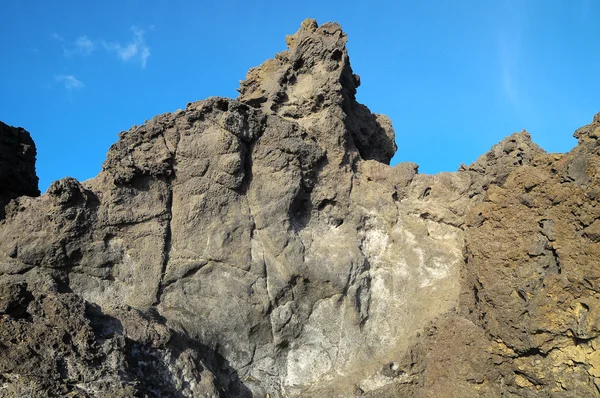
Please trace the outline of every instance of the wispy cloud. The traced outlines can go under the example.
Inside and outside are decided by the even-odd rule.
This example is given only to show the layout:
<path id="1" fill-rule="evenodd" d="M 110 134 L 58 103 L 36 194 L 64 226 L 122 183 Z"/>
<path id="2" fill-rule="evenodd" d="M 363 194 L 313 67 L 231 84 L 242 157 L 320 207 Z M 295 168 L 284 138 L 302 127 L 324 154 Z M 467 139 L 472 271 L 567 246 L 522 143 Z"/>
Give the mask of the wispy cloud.
<path id="1" fill-rule="evenodd" d="M 74 41 L 68 39 L 55 32 L 51 36 L 55 41 L 59 42 L 65 56 L 70 57 L 75 55 L 84 56 L 90 56 L 98 47 L 102 47 L 107 50 L 116 54 L 122 61 L 129 62 L 136 62 L 140 64 L 142 68 L 146 67 L 148 59 L 151 55 L 150 48 L 146 41 L 145 35 L 146 31 L 133 25 L 130 29 L 132 33 L 132 38 L 126 42 L 115 41 L 111 42 L 90 39 L 87 35 L 80 36 Z M 148 29 L 155 30 L 152 24 Z"/>
<path id="2" fill-rule="evenodd" d="M 120 42 L 103 42 L 103 45 L 107 50 L 114 51 L 120 59 L 126 62 L 135 61 L 140 63 L 142 68 L 145 68 L 147 61 L 151 54 L 150 49 L 145 40 L 145 31 L 132 25 L 131 29 L 133 36 L 132 40 L 125 44 L 121 44 Z"/>
<path id="3" fill-rule="evenodd" d="M 85 55 L 89 55 L 94 51 L 95 47 L 95 43 L 92 41 L 86 36 L 80 36 L 75 42 L 75 48 L 78 53 L 85 56 Z"/>
<path id="4" fill-rule="evenodd" d="M 58 42 L 59 42 L 65 56 L 70 57 L 74 55 L 87 56 L 91 54 L 96 48 L 96 43 L 87 37 L 86 35 L 80 36 L 74 41 L 68 40 L 56 32 L 52 34 L 52 38 Z"/>
<path id="5" fill-rule="evenodd" d="M 61 41 L 61 42 L 65 40 L 62 36 L 55 32 L 50 36 L 55 40 L 60 41 Z"/>
<path id="6" fill-rule="evenodd" d="M 522 7 L 515 2 L 509 1 L 504 3 L 505 10 L 504 21 L 498 36 L 498 57 L 500 72 L 500 80 L 502 84 L 502 90 L 505 97 L 513 106 L 517 106 L 521 99 L 521 94 L 519 85 L 520 77 L 519 73 L 520 68 L 521 36 L 524 14 Z"/>
<path id="7" fill-rule="evenodd" d="M 86 36 L 80 36 L 73 42 L 72 46 L 67 47 L 64 45 L 62 45 L 63 51 L 65 56 L 70 57 L 74 55 L 85 56 L 89 56 L 94 50 L 96 46 L 95 43 Z"/>
<path id="8" fill-rule="evenodd" d="M 78 90 L 83 88 L 85 87 L 84 83 L 72 75 L 55 75 L 55 81 L 64 85 L 65 88 L 70 91 L 74 90 Z"/>
<path id="9" fill-rule="evenodd" d="M 518 98 L 518 93 L 515 78 L 517 59 L 518 43 L 505 37 L 500 36 L 498 48 L 502 87 L 504 94 L 511 104 L 516 105 Z"/>

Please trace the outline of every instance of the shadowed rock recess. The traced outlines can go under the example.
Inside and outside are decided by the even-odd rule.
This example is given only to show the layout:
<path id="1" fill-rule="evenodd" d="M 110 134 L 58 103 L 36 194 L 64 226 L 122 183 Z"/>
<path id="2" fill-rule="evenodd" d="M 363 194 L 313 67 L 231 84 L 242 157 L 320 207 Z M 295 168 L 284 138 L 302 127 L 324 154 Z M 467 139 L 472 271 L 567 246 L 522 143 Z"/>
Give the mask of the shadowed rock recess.
<path id="1" fill-rule="evenodd" d="M 118 135 L 98 176 L 82 183 L 68 177 L 53 183 L 45 194 L 38 196 L 34 145 L 27 132 L 0 124 L 0 397 L 501 397 L 600 397 L 600 118 L 574 133 L 580 144 L 567 154 L 546 154 L 523 131 L 507 138 L 474 163 L 455 172 L 420 176 L 414 163 L 388 164 L 396 149 L 391 121 L 354 100 L 361 79 L 353 73 L 345 46 L 347 39 L 339 25 L 305 20 L 297 33 L 286 38 L 288 49 L 250 71 L 240 87 L 238 100 L 215 98 L 188 104 L 184 110 L 161 115 Z"/>

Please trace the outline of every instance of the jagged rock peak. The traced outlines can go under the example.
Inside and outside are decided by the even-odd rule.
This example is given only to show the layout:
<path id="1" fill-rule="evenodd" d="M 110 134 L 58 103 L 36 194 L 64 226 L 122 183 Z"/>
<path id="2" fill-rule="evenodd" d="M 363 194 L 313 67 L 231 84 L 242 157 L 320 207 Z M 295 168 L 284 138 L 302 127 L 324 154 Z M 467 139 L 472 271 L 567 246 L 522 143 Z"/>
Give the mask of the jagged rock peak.
<path id="1" fill-rule="evenodd" d="M 286 36 L 288 50 L 277 54 L 274 59 L 269 59 L 260 66 L 249 70 L 246 80 L 241 82 L 238 100 L 255 107 L 261 107 L 269 113 L 274 112 L 290 118 L 298 118 L 332 105 L 341 105 L 345 94 L 352 100 L 360 83 L 360 78 L 352 73 L 346 48 L 347 37 L 338 23 L 326 23 L 319 27 L 314 19 L 305 19 L 297 33 Z"/>
<path id="2" fill-rule="evenodd" d="M 594 139 L 600 138 L 600 112 L 594 116 L 592 123 L 584 126 L 576 130 L 573 136 L 581 143 L 589 139 L 596 140 Z"/>
<path id="3" fill-rule="evenodd" d="M 581 141 L 569 154 L 545 154 L 524 130 L 505 139 L 470 166 L 456 173 L 418 174 L 415 163 L 384 166 L 395 148 L 390 120 L 375 115 L 353 98 L 358 82 L 352 73 L 345 49 L 346 38 L 339 26 L 306 20 L 299 32 L 288 38 L 289 50 L 250 72 L 238 101 L 216 97 L 188 104 L 185 109 L 159 116 L 118 136 L 98 176 L 82 183 L 68 177 L 52 184 L 44 196 L 11 198 L 35 181 L 33 143 L 26 132 L 0 124 L 0 270 L 0 397 L 291 397 L 600 397 L 600 205 L 599 116 L 575 134 Z"/>
<path id="4" fill-rule="evenodd" d="M 360 83 L 360 77 L 353 73 L 346 47 L 347 37 L 338 23 L 326 23 L 318 26 L 314 19 L 306 19 L 297 33 L 286 37 L 288 50 L 281 52 L 258 67 L 250 69 L 245 80 L 240 83 L 238 100 L 256 108 L 261 108 L 266 114 L 275 114 L 297 122 L 317 135 L 321 144 L 328 150 L 331 158 L 350 159 L 357 153 L 364 159 L 373 159 L 387 164 L 397 149 L 394 139 L 395 135 L 390 120 L 385 116 L 372 114 L 368 108 L 356 102 L 355 98 L 356 90 Z"/>
<path id="5" fill-rule="evenodd" d="M 481 156 L 472 164 L 466 169 L 477 172 L 485 176 L 487 184 L 492 183 L 502 185 L 509 174 L 513 171 L 515 167 L 530 164 L 537 155 L 545 154 L 545 151 L 532 141 L 530 134 L 524 130 L 523 131 L 514 133 L 495 145 L 485 154 Z"/>

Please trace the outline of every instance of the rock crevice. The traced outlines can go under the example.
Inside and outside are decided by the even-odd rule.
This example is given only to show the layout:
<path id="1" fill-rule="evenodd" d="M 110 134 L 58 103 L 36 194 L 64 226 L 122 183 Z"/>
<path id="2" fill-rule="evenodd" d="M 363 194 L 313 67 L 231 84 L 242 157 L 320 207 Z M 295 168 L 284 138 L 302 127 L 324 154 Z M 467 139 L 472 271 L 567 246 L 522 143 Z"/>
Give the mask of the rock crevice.
<path id="1" fill-rule="evenodd" d="M 347 38 L 338 24 L 306 20 L 296 34 L 287 37 L 287 50 L 248 72 L 237 100 L 216 97 L 188 104 L 185 109 L 161 115 L 122 134 L 110 149 L 100 175 L 81 184 L 70 177 L 53 183 L 46 193 L 38 197 L 34 146 L 27 132 L 0 124 L 3 182 L 0 201 L 0 396 L 292 397 L 315 396 L 348 397 L 598 396 L 600 316 L 599 277 L 598 146 L 600 115 L 575 133 L 580 145 L 567 154 L 546 154 L 525 131 L 509 136 L 472 164 L 452 173 L 421 175 L 413 162 L 388 166 L 396 148 L 391 121 L 355 101 L 360 79 L 352 70 L 346 48 Z"/>

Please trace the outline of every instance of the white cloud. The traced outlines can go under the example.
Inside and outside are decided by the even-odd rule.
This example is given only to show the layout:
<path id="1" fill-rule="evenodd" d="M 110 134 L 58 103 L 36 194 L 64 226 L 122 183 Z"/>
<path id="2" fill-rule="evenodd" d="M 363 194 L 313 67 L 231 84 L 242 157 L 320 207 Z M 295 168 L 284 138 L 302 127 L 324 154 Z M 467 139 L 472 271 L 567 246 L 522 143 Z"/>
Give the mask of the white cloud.
<path id="1" fill-rule="evenodd" d="M 92 41 L 86 36 L 81 36 L 75 41 L 75 45 L 76 51 L 77 52 L 82 55 L 90 55 L 93 51 L 95 49 L 95 45 L 93 41 Z"/>
<path id="2" fill-rule="evenodd" d="M 107 49 L 115 52 L 124 62 L 134 61 L 139 62 L 142 68 L 145 68 L 148 59 L 151 54 L 150 49 L 146 42 L 144 37 L 145 31 L 132 25 L 131 29 L 133 33 L 133 37 L 131 41 L 124 45 L 118 42 L 106 43 L 108 42 L 103 42 L 103 46 Z"/>
<path id="3" fill-rule="evenodd" d="M 62 36 L 57 33 L 53 33 L 52 36 L 53 39 L 61 43 L 60 45 L 63 50 L 63 52 L 66 57 L 70 57 L 74 55 L 88 56 L 94 51 L 96 47 L 96 43 L 90 39 L 85 35 L 78 37 L 74 42 L 68 41 Z"/>
<path id="4" fill-rule="evenodd" d="M 55 81 L 64 84 L 65 88 L 70 91 L 76 89 L 81 89 L 85 87 L 84 83 L 76 78 L 75 76 L 71 75 L 55 75 Z"/>

